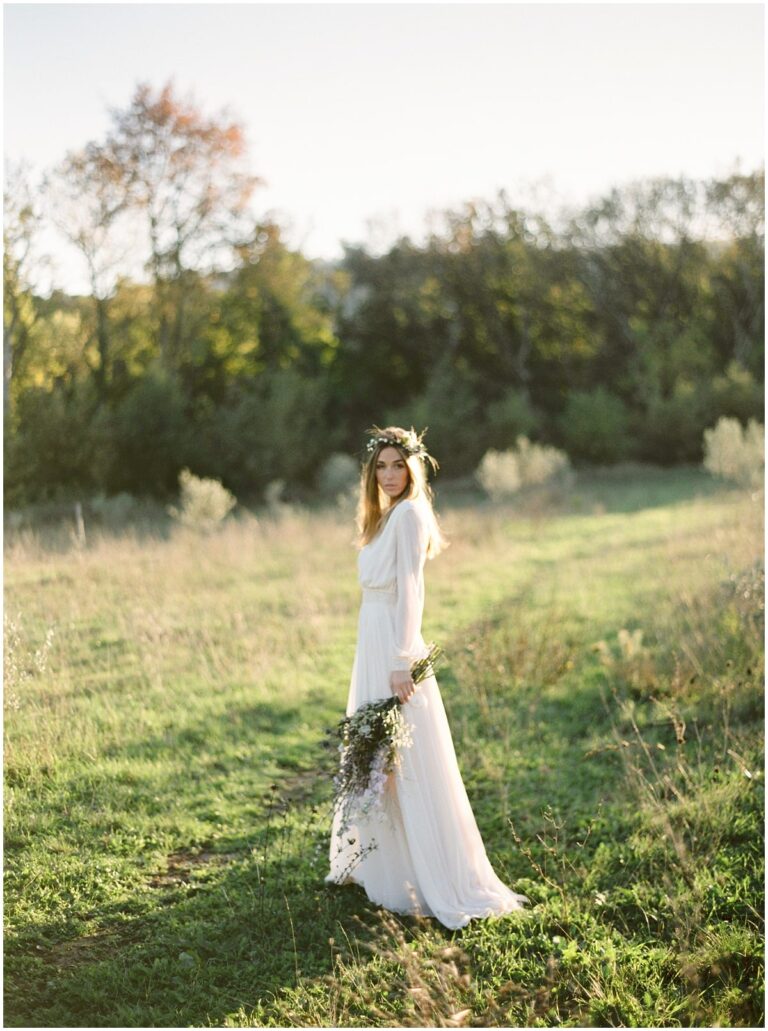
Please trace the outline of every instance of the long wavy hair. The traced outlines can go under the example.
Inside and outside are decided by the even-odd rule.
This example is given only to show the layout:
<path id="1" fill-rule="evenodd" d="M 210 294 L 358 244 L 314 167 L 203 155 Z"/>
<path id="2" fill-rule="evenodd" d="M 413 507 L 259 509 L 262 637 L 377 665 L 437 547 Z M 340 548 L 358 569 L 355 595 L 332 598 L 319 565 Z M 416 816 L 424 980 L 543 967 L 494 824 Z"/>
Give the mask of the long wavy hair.
<path id="1" fill-rule="evenodd" d="M 357 545 L 361 548 L 370 542 L 382 528 L 394 508 L 405 500 L 411 499 L 421 502 L 430 528 L 426 557 L 432 559 L 450 546 L 450 541 L 445 537 L 433 508 L 433 493 L 427 479 L 426 462 L 430 461 L 434 469 L 439 468 L 439 464 L 431 455 L 426 459 L 417 455 L 408 455 L 398 444 L 379 443 L 362 465 L 356 521 L 359 536 Z M 388 447 L 394 447 L 404 459 L 407 472 L 407 482 L 402 494 L 395 499 L 390 499 L 379 486 L 376 474 L 377 462 L 381 451 Z M 383 429 L 375 426 L 369 432 L 378 435 L 396 438 L 406 432 L 402 427 L 390 426 Z"/>

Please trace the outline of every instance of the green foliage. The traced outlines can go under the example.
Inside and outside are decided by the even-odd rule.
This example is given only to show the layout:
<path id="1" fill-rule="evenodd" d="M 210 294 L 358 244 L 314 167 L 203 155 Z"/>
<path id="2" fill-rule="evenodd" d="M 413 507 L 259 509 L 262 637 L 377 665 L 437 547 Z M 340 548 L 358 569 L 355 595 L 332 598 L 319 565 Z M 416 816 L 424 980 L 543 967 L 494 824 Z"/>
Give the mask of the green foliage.
<path id="1" fill-rule="evenodd" d="M 574 392 L 568 395 L 564 411 L 558 421 L 559 437 L 568 453 L 577 460 L 599 463 L 613 463 L 628 457 L 630 453 L 629 414 L 623 401 L 601 385 L 592 390 Z"/>
<path id="2" fill-rule="evenodd" d="M 751 372 L 735 361 L 731 361 L 723 374 L 714 377 L 711 388 L 710 420 L 714 417 L 726 416 L 734 418 L 745 424 L 751 419 L 762 419 L 764 400 L 764 389 Z"/>
<path id="3" fill-rule="evenodd" d="M 736 175 L 707 183 L 711 212 L 720 223 L 721 242 L 708 270 L 711 293 L 711 324 L 717 329 L 712 339 L 724 365 L 733 359 L 749 371 L 759 383 L 764 375 L 764 352 L 765 296 L 764 292 L 765 260 L 764 233 L 765 177 L 763 168 L 750 175 Z"/>
<path id="4" fill-rule="evenodd" d="M 430 451 L 438 457 L 442 474 L 448 476 L 458 476 L 471 472 L 481 457 L 485 448 L 483 417 L 476 377 L 466 370 L 459 369 L 449 356 L 445 355 L 438 362 L 430 376 L 426 389 L 409 404 L 387 410 L 383 421 L 387 424 L 428 427 L 428 444 Z"/>
<path id="5" fill-rule="evenodd" d="M 194 453 L 193 442 L 187 434 L 184 394 L 178 379 L 160 371 L 152 371 L 136 383 L 115 403 L 100 408 L 93 421 L 93 466 L 96 482 L 103 484 L 108 492 L 148 493 L 161 497 L 174 492 L 179 471 L 187 456 Z"/>
<path id="6" fill-rule="evenodd" d="M 12 506 L 25 504 L 30 499 L 46 500 L 90 490 L 95 481 L 91 464 L 93 448 L 93 425 L 97 410 L 98 399 L 91 383 L 76 381 L 67 387 L 59 383 L 51 390 L 40 388 L 30 389 L 19 397 L 12 425 L 10 415 L 6 412 L 4 451 L 5 503 Z"/>
<path id="7" fill-rule="evenodd" d="M 317 433 L 317 428 L 326 425 L 325 414 L 326 395 L 323 380 L 308 380 L 295 369 L 276 370 L 267 380 L 264 413 L 269 432 L 268 436 L 275 458 L 276 469 L 290 482 L 305 483 L 313 479 L 318 464 L 327 454 L 329 438 Z"/>
<path id="8" fill-rule="evenodd" d="M 503 450 L 520 435 L 529 437 L 539 431 L 541 424 L 541 415 L 535 409 L 526 393 L 516 388 L 510 388 L 498 399 L 490 403 L 486 410 L 487 436 L 490 447 Z"/>
<path id="9" fill-rule="evenodd" d="M 637 451 L 639 457 L 665 465 L 672 465 L 679 462 L 700 462 L 702 457 L 702 435 L 711 417 L 708 392 L 704 384 L 678 379 L 674 385 L 673 392 L 667 397 L 655 396 L 649 403 L 643 417 L 636 420 L 638 444 Z"/>
<path id="10" fill-rule="evenodd" d="M 240 496 L 260 494 L 272 480 L 282 479 L 294 485 L 310 485 L 315 481 L 318 470 L 334 447 L 334 433 L 318 433 L 318 427 L 326 427 L 327 386 L 323 378 L 307 379 L 294 369 L 278 369 L 262 375 L 249 389 L 233 389 L 220 406 L 208 409 L 198 424 L 200 447 L 195 461 L 200 470 L 212 474 L 217 473 Z"/>
<path id="11" fill-rule="evenodd" d="M 148 503 L 124 491 L 114 495 L 108 496 L 100 492 L 88 500 L 87 506 L 89 513 L 95 517 L 97 521 L 113 530 L 124 529 L 130 525 L 136 525 L 147 512 Z"/>
<path id="12" fill-rule="evenodd" d="M 613 463 L 632 458 L 664 464 L 701 461 L 702 433 L 720 416 L 760 419 L 763 401 L 763 172 L 701 184 L 684 178 L 648 180 L 612 190 L 556 230 L 542 214 L 512 206 L 504 193 L 445 212 L 423 246 L 400 238 L 383 255 L 348 246 L 340 263 L 313 261 L 286 246 L 274 221 L 251 222 L 225 199 L 250 185 L 240 174 L 218 178 L 214 191 L 221 212 L 239 223 L 237 249 L 222 244 L 218 222 L 178 240 L 161 200 L 176 188 L 194 190 L 194 183 L 165 178 L 144 152 L 131 152 L 138 165 L 122 180 L 119 154 L 101 142 L 88 153 L 105 160 L 90 171 L 118 176 L 103 186 L 145 190 L 144 201 L 159 205 L 170 247 L 152 254 L 152 282 L 138 285 L 115 270 L 114 291 L 94 297 L 36 296 L 27 269 L 7 261 L 6 345 L 12 365 L 7 426 L 18 441 L 7 449 L 6 490 L 11 503 L 33 502 L 64 491 L 138 492 L 166 499 L 182 466 L 221 481 L 241 496 L 262 492 L 270 481 L 283 479 L 288 493 L 309 491 L 331 451 L 358 452 L 362 427 L 381 420 L 430 427 L 430 445 L 446 476 L 470 475 L 488 449 L 504 450 L 521 434 L 562 446 L 577 463 Z M 160 155 L 170 138 L 190 136 L 191 160 L 207 167 L 211 147 L 219 146 L 236 167 L 238 126 L 229 133 L 165 89 L 160 95 L 166 113 L 151 106 L 149 89 L 137 90 L 129 112 L 118 113 L 113 129 L 124 142 L 145 131 Z M 8 233 L 21 255 L 33 229 L 24 190 L 11 200 Z M 51 410 L 36 428 L 41 399 L 51 396 Z M 213 254 L 230 256 L 223 271 L 206 263 Z M 58 426 L 63 442 L 44 453 Z M 701 226 L 716 227 L 716 241 L 703 236 Z M 98 405 L 83 384 L 93 381 Z M 167 416 L 157 414 L 165 396 Z"/>
<path id="13" fill-rule="evenodd" d="M 333 361 L 337 344 L 331 314 L 323 297 L 324 288 L 333 284 L 333 275 L 327 285 L 322 269 L 300 253 L 289 249 L 281 239 L 279 227 L 269 222 L 258 229 L 252 247 L 243 252 L 241 265 L 222 279 L 225 289 L 214 292 L 201 282 L 204 309 L 200 315 L 200 327 L 185 363 L 185 375 L 191 392 L 220 404 L 233 384 L 251 384 L 264 374 L 291 368 L 308 378 L 326 372 Z"/>
<path id="14" fill-rule="evenodd" d="M 320 469 L 315 487 L 319 494 L 324 497 L 335 500 L 341 496 L 344 497 L 356 491 L 360 478 L 360 469 L 359 462 L 345 453 L 338 452 L 330 455 Z"/>

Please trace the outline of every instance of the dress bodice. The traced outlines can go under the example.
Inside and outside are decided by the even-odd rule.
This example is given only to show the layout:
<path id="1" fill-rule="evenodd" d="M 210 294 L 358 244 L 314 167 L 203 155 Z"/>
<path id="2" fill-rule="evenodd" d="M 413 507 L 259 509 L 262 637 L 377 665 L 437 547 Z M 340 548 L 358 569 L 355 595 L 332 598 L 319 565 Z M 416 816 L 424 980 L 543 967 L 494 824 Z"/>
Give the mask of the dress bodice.
<path id="1" fill-rule="evenodd" d="M 412 498 L 396 504 L 377 534 L 358 554 L 358 578 L 363 591 L 363 604 L 379 595 L 392 595 L 394 611 L 394 631 L 395 645 L 391 668 L 395 670 L 408 670 L 415 660 L 422 657 L 424 645 L 420 635 L 425 593 L 423 571 L 428 540 L 428 524 L 421 506 Z"/>
<path id="2" fill-rule="evenodd" d="M 393 511 L 387 518 L 375 537 L 367 544 L 362 547 L 358 554 L 358 576 L 360 587 L 396 591 L 396 545 L 392 534 L 394 518 L 400 513 Z"/>

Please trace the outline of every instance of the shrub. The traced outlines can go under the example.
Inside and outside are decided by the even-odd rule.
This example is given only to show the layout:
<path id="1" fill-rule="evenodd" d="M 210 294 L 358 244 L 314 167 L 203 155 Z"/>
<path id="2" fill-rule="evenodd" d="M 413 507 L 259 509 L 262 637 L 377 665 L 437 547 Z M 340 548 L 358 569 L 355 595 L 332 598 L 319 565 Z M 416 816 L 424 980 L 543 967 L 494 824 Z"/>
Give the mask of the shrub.
<path id="1" fill-rule="evenodd" d="M 568 486 L 573 482 L 573 474 L 567 454 L 553 447 L 530 442 L 524 435 L 517 438 L 515 448 L 502 452 L 492 449 L 485 454 L 476 472 L 476 478 L 486 492 L 495 500 L 511 496 L 522 489 L 549 484 Z"/>
<path id="2" fill-rule="evenodd" d="M 4 456 L 5 503 L 13 507 L 76 496 L 91 489 L 93 482 L 90 466 L 92 443 L 91 422 L 99 402 L 91 384 L 86 381 L 72 383 L 67 387 L 58 383 L 51 391 L 32 387 L 19 398 L 14 420 L 5 412 Z"/>
<path id="3" fill-rule="evenodd" d="M 482 407 L 478 397 L 479 386 L 477 374 L 469 368 L 461 368 L 454 365 L 448 356 L 442 356 L 430 372 L 426 389 L 406 405 L 385 408 L 380 425 L 412 425 L 418 430 L 428 427 L 425 444 L 439 462 L 442 477 L 455 477 L 471 473 L 484 453 L 488 442 L 483 436 L 484 425 Z"/>
<path id="4" fill-rule="evenodd" d="M 501 452 L 491 448 L 483 457 L 476 473 L 476 478 L 486 492 L 495 500 L 514 494 L 523 485 L 517 456 L 512 450 Z"/>
<path id="5" fill-rule="evenodd" d="M 752 418 L 759 418 L 763 408 L 763 386 L 755 380 L 752 373 L 733 359 L 723 374 L 714 378 L 711 389 L 711 414 L 716 417 L 727 416 L 734 418 L 745 424 Z"/>
<path id="6" fill-rule="evenodd" d="M 150 494 L 161 498 L 172 493 L 180 469 L 193 446 L 185 413 L 184 393 L 176 377 L 154 370 L 135 384 L 115 405 L 104 406 L 93 421 L 94 448 L 93 467 L 95 480 L 109 494 L 124 492 L 136 495 Z"/>
<path id="7" fill-rule="evenodd" d="M 707 385 L 679 378 L 675 383 L 672 394 L 667 397 L 657 396 L 650 401 L 642 420 L 638 422 L 639 458 L 665 465 L 672 465 L 679 462 L 700 462 L 702 457 L 702 434 L 711 416 L 711 402 Z"/>
<path id="8" fill-rule="evenodd" d="M 241 498 L 261 495 L 272 480 L 282 479 L 292 487 L 298 484 L 309 487 L 317 474 L 317 470 L 334 446 L 333 433 L 317 433 L 317 426 L 327 427 L 325 381 L 308 379 L 291 368 L 262 373 L 257 382 L 248 386 L 232 385 L 224 403 L 200 423 L 202 449 L 201 456 L 207 473 L 219 475 Z"/>
<path id="9" fill-rule="evenodd" d="M 103 492 L 99 493 L 90 499 L 89 506 L 91 512 L 101 520 L 104 525 L 113 526 L 122 526 L 134 520 L 143 508 L 140 501 L 132 495 L 126 492 L 121 492 L 113 496 L 106 496 Z"/>
<path id="10" fill-rule="evenodd" d="M 344 453 L 337 452 L 330 455 L 321 468 L 316 485 L 318 493 L 324 497 L 336 501 L 340 495 L 346 495 L 357 487 L 360 477 L 359 463 L 351 456 Z"/>
<path id="11" fill-rule="evenodd" d="M 565 408 L 558 420 L 559 433 L 567 452 L 577 458 L 596 463 L 613 463 L 629 456 L 630 449 L 629 414 L 623 401 L 599 385 L 595 390 L 573 392 L 568 396 Z"/>
<path id="12" fill-rule="evenodd" d="M 557 481 L 570 484 L 573 479 L 573 475 L 568 456 L 565 452 L 554 447 L 530 442 L 526 436 L 520 436 L 516 442 L 521 477 L 524 486 L 532 486 Z"/>
<path id="13" fill-rule="evenodd" d="M 345 455 L 340 452 L 335 452 L 324 464 L 318 477 L 318 493 L 323 497 L 335 502 L 342 507 L 346 507 L 351 499 L 357 495 L 360 482 L 360 464 L 350 455 Z"/>
<path id="14" fill-rule="evenodd" d="M 278 513 L 286 507 L 287 503 L 284 498 L 286 484 L 285 480 L 278 478 L 269 482 L 264 491 L 264 501 L 269 510 L 274 513 Z"/>
<path id="15" fill-rule="evenodd" d="M 762 486 L 764 478 L 764 427 L 751 418 L 745 430 L 736 419 L 721 417 L 715 426 L 704 431 L 704 466 L 711 474 L 752 489 L 758 489 Z"/>
<path id="16" fill-rule="evenodd" d="M 179 475 L 181 494 L 180 509 L 173 506 L 168 507 L 169 514 L 186 527 L 201 532 L 209 532 L 221 524 L 236 503 L 236 498 L 217 480 L 197 477 L 185 468 Z"/>
<path id="17" fill-rule="evenodd" d="M 490 403 L 487 408 L 486 418 L 488 430 L 488 442 L 490 446 L 502 449 L 511 441 L 522 434 L 527 436 L 537 431 L 540 427 L 540 417 L 523 391 L 514 388 L 506 391 L 502 397 Z"/>
<path id="18" fill-rule="evenodd" d="M 291 483 L 309 483 L 327 447 L 328 437 L 317 432 L 317 427 L 325 424 L 326 385 L 322 379 L 312 379 L 293 369 L 279 369 L 269 374 L 265 381 L 266 394 L 263 411 L 264 424 L 268 429 L 266 444 L 274 457 L 274 474 L 269 476 L 269 481 L 277 476 Z"/>

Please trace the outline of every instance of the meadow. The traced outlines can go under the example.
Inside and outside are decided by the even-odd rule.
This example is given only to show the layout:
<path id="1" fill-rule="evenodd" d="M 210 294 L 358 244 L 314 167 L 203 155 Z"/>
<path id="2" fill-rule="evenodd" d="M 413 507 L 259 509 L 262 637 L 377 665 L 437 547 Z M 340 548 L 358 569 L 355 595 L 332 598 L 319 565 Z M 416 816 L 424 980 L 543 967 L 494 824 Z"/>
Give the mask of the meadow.
<path id="1" fill-rule="evenodd" d="M 395 917 L 370 904 L 360 888 L 326 886 L 329 806 L 336 755 L 325 733 L 343 714 L 354 650 L 359 599 L 351 512 L 328 506 L 243 513 L 204 537 L 157 519 L 116 530 L 87 525 L 85 542 L 62 530 L 9 529 L 5 549 L 5 1026 L 763 1026 L 764 615 L 763 496 L 724 487 L 698 468 L 621 468 L 582 474 L 566 497 L 502 504 L 436 484 L 437 508 L 452 546 L 426 568 L 425 638 L 440 643 L 447 657 L 438 677 L 467 788 L 492 864 L 506 882 L 531 898 L 530 912 L 449 931 L 431 920 Z"/>

